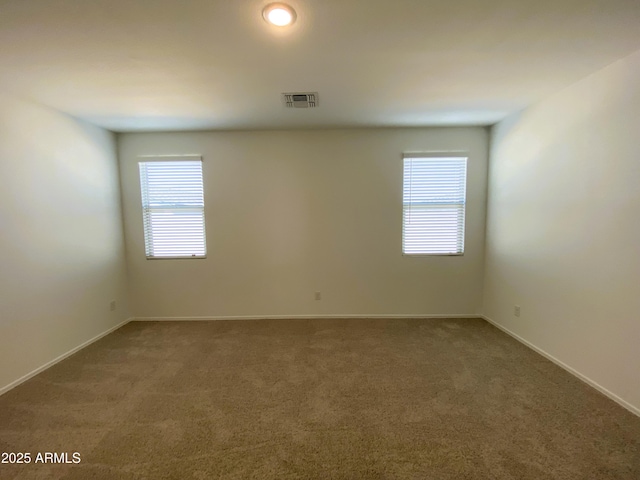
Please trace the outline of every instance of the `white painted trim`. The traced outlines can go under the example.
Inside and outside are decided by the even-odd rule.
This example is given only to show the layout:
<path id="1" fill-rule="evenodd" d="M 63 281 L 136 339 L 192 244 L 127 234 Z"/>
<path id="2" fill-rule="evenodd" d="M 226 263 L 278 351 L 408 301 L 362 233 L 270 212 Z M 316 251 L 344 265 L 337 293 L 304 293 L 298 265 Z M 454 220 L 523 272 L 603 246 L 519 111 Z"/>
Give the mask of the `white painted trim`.
<path id="1" fill-rule="evenodd" d="M 123 326 L 133 320 L 132 316 L 119 324 L 114 326 L 94 337 L 86 341 L 78 346 L 48 362 L 16 380 L 1 388 L 0 389 L 0 395 L 2 395 L 33 377 L 70 356 Z"/>
<path id="2" fill-rule="evenodd" d="M 635 415 L 640 416 L 640 408 L 634 406 L 599 384 L 585 375 L 579 372 L 547 352 L 531 343 L 492 319 L 483 314 L 478 316 L 482 318 L 497 328 L 501 330 L 523 344 L 549 360 L 559 366 L 585 383 L 594 388 Z"/>
<path id="3" fill-rule="evenodd" d="M 207 321 L 230 320 L 255 320 L 278 319 L 304 320 L 309 319 L 360 319 L 364 318 L 379 319 L 408 319 L 412 318 L 419 319 L 426 319 L 431 318 L 435 319 L 458 318 L 483 318 L 478 314 L 324 314 L 326 315 L 319 314 L 315 315 L 260 315 L 238 316 L 201 316 L 179 317 L 134 317 L 131 321 Z"/>

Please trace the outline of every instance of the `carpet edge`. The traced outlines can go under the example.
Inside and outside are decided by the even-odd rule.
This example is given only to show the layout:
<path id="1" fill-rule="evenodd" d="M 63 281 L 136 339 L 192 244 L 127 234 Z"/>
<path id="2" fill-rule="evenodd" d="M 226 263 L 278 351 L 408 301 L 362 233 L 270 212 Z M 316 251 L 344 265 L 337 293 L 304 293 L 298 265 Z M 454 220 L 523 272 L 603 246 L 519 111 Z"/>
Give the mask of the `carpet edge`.
<path id="1" fill-rule="evenodd" d="M 517 334 L 485 315 L 481 314 L 478 316 L 532 350 L 549 360 L 577 378 L 607 397 L 633 414 L 640 417 L 640 408 L 633 405 L 599 384 L 595 381 L 558 359 L 541 348 L 526 340 Z"/>
<path id="2" fill-rule="evenodd" d="M 135 317 L 130 317 L 122 322 L 112 327 L 77 346 L 35 369 L 19 378 L 0 388 L 0 396 L 4 394 L 35 376 L 79 351 L 120 328 L 133 320 Z"/>
<path id="3" fill-rule="evenodd" d="M 142 322 L 173 321 L 208 321 L 231 320 L 257 320 L 280 319 L 289 320 L 324 319 L 361 319 L 365 318 L 378 319 L 392 319 L 396 318 L 401 319 L 426 319 L 430 318 L 437 319 L 450 319 L 459 318 L 480 319 L 484 318 L 479 314 L 319 314 L 317 315 L 257 315 L 235 316 L 192 316 L 170 317 L 132 317 L 132 321 Z"/>

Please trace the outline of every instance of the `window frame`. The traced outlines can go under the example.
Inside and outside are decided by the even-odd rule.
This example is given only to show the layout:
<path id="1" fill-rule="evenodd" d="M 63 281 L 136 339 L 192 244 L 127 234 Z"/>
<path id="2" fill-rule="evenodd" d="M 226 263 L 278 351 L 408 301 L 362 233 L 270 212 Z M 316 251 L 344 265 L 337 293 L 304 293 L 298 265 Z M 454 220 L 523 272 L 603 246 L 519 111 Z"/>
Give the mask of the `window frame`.
<path id="1" fill-rule="evenodd" d="M 409 152 L 402 153 L 402 216 L 401 241 L 401 248 L 402 256 L 411 257 L 461 257 L 465 255 L 466 239 L 466 226 L 467 220 L 466 216 L 468 181 L 468 168 L 470 155 L 468 151 L 462 151 L 452 150 L 450 151 Z M 442 158 L 465 158 L 464 199 L 462 206 L 463 217 L 462 220 L 462 243 L 460 252 L 434 253 L 405 253 L 405 210 L 408 204 L 405 204 L 405 188 L 404 177 L 405 163 L 407 159 L 429 159 L 431 158 L 435 159 Z M 458 201 L 450 205 L 459 205 Z"/>
<path id="2" fill-rule="evenodd" d="M 146 260 L 199 260 L 206 259 L 208 251 L 207 244 L 205 204 L 206 206 L 204 187 L 204 163 L 201 155 L 138 155 L 138 171 L 140 192 L 143 234 L 144 252 Z M 202 213 L 202 225 L 203 229 L 202 233 L 203 239 L 204 255 L 151 256 L 147 255 L 147 231 L 146 227 L 147 219 L 146 215 L 149 207 L 145 207 L 143 180 L 140 168 L 141 164 L 146 163 L 177 162 L 181 161 L 190 162 L 200 161 L 201 165 L 201 177 L 203 194 Z M 161 208 L 164 210 L 170 210 L 170 208 Z"/>

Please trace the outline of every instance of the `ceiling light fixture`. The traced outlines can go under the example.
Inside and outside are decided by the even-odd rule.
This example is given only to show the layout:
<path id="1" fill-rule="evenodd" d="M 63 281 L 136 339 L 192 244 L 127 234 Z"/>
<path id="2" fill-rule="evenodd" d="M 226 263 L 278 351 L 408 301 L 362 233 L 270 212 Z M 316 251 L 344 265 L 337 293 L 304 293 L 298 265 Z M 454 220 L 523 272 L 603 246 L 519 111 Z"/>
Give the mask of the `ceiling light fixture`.
<path id="1" fill-rule="evenodd" d="M 263 18 L 269 23 L 276 26 L 288 26 L 295 22 L 296 18 L 296 13 L 294 9 L 288 5 L 281 3 L 273 3 L 266 6 L 263 10 Z"/>

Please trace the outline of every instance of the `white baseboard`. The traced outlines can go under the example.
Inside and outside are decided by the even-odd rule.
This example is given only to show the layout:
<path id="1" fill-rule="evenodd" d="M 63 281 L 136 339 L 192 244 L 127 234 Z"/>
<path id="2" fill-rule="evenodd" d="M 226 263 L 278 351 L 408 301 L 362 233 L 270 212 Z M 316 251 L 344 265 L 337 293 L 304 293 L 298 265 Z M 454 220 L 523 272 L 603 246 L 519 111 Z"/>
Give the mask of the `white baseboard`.
<path id="1" fill-rule="evenodd" d="M 426 319 L 431 318 L 435 319 L 458 318 L 483 318 L 478 314 L 315 314 L 313 315 L 260 315 L 238 316 L 199 316 L 177 317 L 134 317 L 131 321 L 208 321 L 231 320 L 255 320 L 278 319 L 304 320 L 309 319 L 362 319 L 366 318 L 375 319 L 408 319 L 412 318 L 419 319 Z"/>
<path id="2" fill-rule="evenodd" d="M 118 329 L 134 319 L 131 317 L 115 326 L 86 341 L 78 346 L 39 367 L 27 374 L 1 388 L 0 389 L 0 395 L 5 393 L 54 365 L 107 335 Z"/>
<path id="3" fill-rule="evenodd" d="M 478 315 L 480 317 L 512 337 L 523 344 L 562 368 L 579 379 L 597 390 L 635 415 L 640 416 L 640 408 L 636 407 L 615 394 L 588 377 L 579 372 L 547 352 L 531 343 L 505 327 L 492 319 L 484 315 Z"/>

